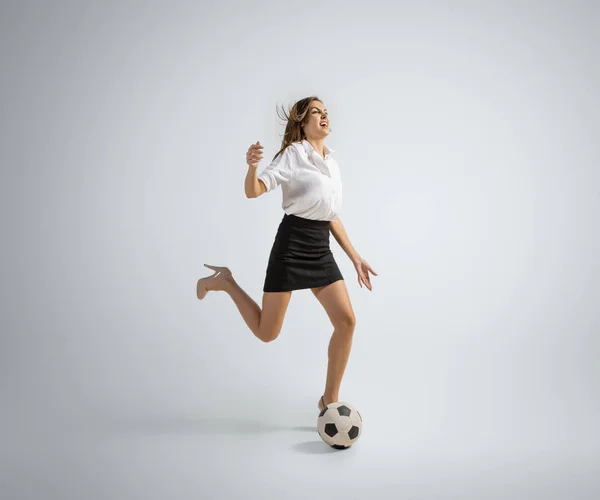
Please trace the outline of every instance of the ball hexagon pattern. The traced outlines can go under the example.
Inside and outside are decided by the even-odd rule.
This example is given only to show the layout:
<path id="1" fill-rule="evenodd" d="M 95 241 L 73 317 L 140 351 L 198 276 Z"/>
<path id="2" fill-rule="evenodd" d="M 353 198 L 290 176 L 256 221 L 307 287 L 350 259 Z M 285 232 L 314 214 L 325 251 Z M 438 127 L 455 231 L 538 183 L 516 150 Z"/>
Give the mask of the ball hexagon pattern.
<path id="1" fill-rule="evenodd" d="M 352 406 L 344 402 L 333 402 L 326 406 L 319 414 L 317 421 L 317 429 L 320 436 L 325 443 L 336 449 L 344 449 L 348 448 L 358 440 L 362 430 L 362 418 L 359 412 Z"/>

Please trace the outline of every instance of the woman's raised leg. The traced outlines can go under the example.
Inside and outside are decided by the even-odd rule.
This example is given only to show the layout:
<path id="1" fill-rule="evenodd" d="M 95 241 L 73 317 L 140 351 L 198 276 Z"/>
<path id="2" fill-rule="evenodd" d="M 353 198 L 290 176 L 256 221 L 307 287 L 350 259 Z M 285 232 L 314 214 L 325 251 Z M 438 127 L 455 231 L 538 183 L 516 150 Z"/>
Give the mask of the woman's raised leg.
<path id="1" fill-rule="evenodd" d="M 231 297 L 247 325 L 255 336 L 264 342 L 271 342 L 277 338 L 282 328 L 285 315 L 293 292 L 263 292 L 262 309 L 238 284 L 227 267 L 206 266 L 212 269 L 221 270 L 222 276 L 209 281 L 206 285 L 206 291 L 224 291 Z"/>

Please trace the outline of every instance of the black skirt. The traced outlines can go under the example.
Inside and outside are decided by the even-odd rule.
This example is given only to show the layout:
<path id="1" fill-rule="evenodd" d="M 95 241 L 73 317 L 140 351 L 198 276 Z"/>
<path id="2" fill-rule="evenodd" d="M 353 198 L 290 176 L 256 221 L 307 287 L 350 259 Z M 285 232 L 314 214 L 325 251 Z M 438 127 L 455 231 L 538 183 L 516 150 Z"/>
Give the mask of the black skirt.
<path id="1" fill-rule="evenodd" d="M 324 286 L 344 279 L 331 251 L 330 246 L 330 221 L 312 220 L 292 215 L 285 214 L 278 228 L 269 258 L 263 290 L 265 292 L 282 292 Z"/>

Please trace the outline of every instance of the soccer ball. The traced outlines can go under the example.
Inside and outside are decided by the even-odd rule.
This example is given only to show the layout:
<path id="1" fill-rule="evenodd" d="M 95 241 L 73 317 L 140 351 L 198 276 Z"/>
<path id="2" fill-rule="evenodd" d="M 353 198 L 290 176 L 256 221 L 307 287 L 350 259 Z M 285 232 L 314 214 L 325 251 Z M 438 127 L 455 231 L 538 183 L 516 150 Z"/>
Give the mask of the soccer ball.
<path id="1" fill-rule="evenodd" d="M 336 449 L 344 449 L 348 448 L 357 441 L 361 433 L 362 427 L 362 418 L 359 412 L 350 405 L 344 402 L 332 402 L 323 409 L 318 416 L 317 425 L 318 433 L 325 443 Z"/>

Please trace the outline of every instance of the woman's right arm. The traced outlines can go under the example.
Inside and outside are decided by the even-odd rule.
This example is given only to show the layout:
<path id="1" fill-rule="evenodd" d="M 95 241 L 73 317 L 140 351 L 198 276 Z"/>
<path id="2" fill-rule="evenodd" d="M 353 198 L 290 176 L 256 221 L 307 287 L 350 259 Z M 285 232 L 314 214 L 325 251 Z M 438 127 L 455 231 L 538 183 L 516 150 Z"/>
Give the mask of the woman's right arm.
<path id="1" fill-rule="evenodd" d="M 245 180 L 245 193 L 247 198 L 256 198 L 263 194 L 267 191 L 265 184 L 261 181 L 257 179 L 257 167 L 249 165 Z"/>
<path id="2" fill-rule="evenodd" d="M 259 163 L 262 158 L 262 153 L 263 147 L 258 140 L 257 143 L 250 146 L 247 152 L 246 159 L 248 169 L 245 180 L 245 193 L 247 198 L 256 198 L 267 191 L 265 184 L 257 179 L 257 170 Z"/>

